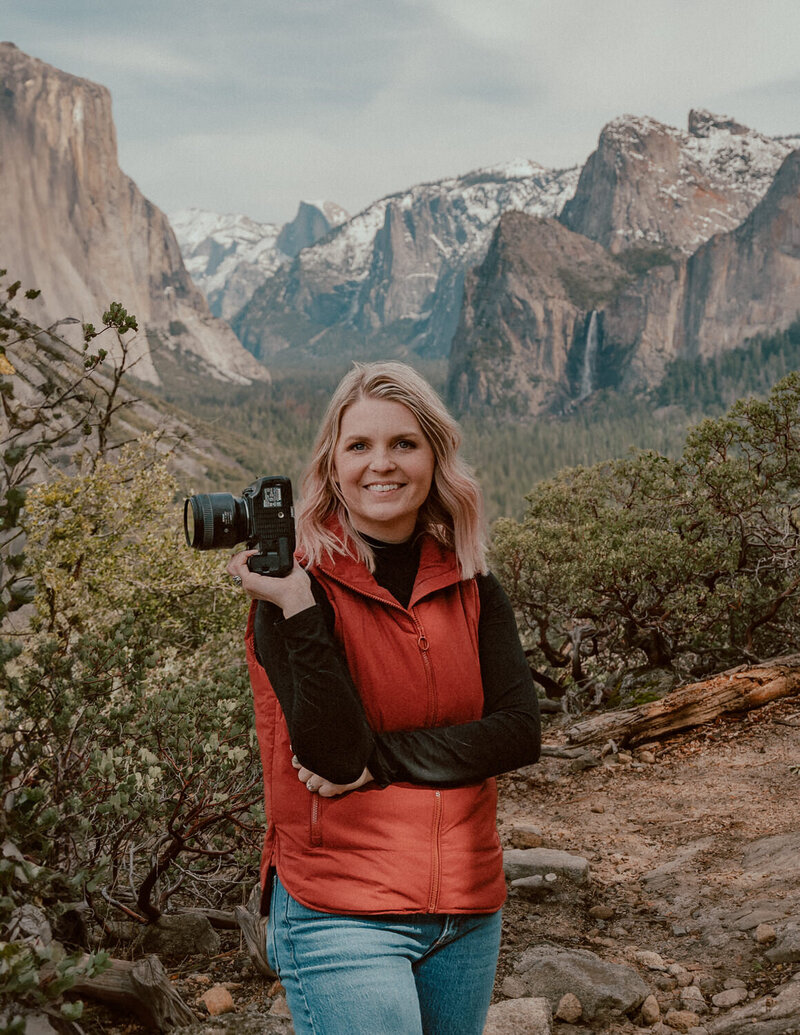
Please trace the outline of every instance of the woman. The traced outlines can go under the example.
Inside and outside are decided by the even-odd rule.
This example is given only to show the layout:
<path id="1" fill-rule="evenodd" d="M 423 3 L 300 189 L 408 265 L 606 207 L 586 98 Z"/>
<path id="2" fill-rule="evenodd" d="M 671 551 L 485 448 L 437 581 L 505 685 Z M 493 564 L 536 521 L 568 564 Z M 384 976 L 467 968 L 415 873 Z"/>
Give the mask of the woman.
<path id="1" fill-rule="evenodd" d="M 496 820 L 495 774 L 537 761 L 540 746 L 537 698 L 506 596 L 486 569 L 479 488 L 457 455 L 459 430 L 431 387 L 403 363 L 356 365 L 340 384 L 328 406 L 304 484 L 298 523 L 299 561 L 287 578 L 275 579 L 248 572 L 246 551 L 233 557 L 227 569 L 253 600 L 246 639 L 264 773 L 268 826 L 262 863 L 263 890 L 271 893 L 268 954 L 286 990 L 297 1034 L 323 1035 L 468 1035 L 482 1032 L 492 990 L 500 939 L 500 910 L 506 894 Z"/>

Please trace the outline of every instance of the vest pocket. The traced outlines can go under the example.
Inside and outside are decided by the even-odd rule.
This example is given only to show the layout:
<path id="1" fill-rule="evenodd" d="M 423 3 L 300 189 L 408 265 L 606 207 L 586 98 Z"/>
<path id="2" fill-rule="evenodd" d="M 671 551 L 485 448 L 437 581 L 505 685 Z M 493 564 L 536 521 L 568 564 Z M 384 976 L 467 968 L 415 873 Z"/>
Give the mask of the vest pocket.
<path id="1" fill-rule="evenodd" d="M 322 810 L 323 800 L 316 792 L 310 795 L 311 800 L 310 805 L 310 843 L 312 847 L 318 847 L 322 845 Z"/>

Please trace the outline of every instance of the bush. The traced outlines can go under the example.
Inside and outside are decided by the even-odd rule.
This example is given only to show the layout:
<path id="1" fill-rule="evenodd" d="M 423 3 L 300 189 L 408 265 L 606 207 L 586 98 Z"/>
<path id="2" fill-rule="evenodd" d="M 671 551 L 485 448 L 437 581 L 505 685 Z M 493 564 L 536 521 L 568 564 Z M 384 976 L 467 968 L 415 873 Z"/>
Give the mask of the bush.
<path id="1" fill-rule="evenodd" d="M 739 661 L 753 660 L 800 648 L 800 618 L 796 609 L 800 590 L 800 375 L 794 373 L 778 383 L 767 401 L 738 402 L 724 418 L 704 421 L 690 431 L 682 457 L 673 461 L 653 452 L 567 471 L 537 487 L 529 496 L 524 521 L 502 520 L 495 527 L 494 550 L 496 569 L 520 615 L 536 665 L 548 679 L 605 693 L 625 673 L 640 668 L 673 667 L 679 674 L 714 670 Z"/>

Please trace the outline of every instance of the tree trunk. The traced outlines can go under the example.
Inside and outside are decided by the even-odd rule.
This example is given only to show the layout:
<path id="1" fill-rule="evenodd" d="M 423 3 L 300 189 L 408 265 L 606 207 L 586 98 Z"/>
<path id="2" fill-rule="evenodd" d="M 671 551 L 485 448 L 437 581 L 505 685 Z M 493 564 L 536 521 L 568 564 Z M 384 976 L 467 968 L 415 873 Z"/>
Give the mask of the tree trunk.
<path id="1" fill-rule="evenodd" d="M 596 715 L 575 724 L 567 732 L 569 742 L 580 745 L 612 740 L 619 745 L 626 744 L 633 745 L 711 721 L 724 714 L 738 714 L 764 705 L 774 700 L 800 692 L 800 655 L 789 655 L 752 667 L 739 667 L 717 675 L 707 680 L 677 689 L 659 700 L 626 710 Z"/>
<path id="2" fill-rule="evenodd" d="M 197 1018 L 171 984 L 158 957 L 151 955 L 135 962 L 116 959 L 111 959 L 111 967 L 98 976 L 79 982 L 70 989 L 70 994 L 95 999 L 107 1005 L 136 1015 L 148 1029 L 163 1032 L 195 1022 Z"/>

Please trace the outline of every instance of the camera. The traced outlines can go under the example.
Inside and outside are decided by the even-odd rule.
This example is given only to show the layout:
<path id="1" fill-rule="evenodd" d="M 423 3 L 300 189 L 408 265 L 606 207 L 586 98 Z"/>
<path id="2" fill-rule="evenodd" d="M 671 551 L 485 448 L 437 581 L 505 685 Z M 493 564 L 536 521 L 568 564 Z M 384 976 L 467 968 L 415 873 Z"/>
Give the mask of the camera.
<path id="1" fill-rule="evenodd" d="M 294 513 L 291 482 L 287 477 L 266 475 L 244 489 L 240 498 L 228 493 L 200 494 L 187 498 L 184 503 L 184 529 L 187 543 L 190 547 L 201 550 L 232 548 L 237 544 L 246 541 L 248 549 L 255 549 L 259 552 L 247 559 L 248 568 L 253 572 L 274 577 L 284 577 L 292 570 L 295 545 Z"/>

